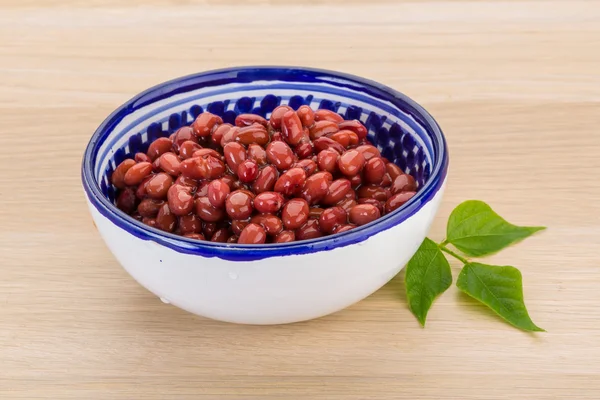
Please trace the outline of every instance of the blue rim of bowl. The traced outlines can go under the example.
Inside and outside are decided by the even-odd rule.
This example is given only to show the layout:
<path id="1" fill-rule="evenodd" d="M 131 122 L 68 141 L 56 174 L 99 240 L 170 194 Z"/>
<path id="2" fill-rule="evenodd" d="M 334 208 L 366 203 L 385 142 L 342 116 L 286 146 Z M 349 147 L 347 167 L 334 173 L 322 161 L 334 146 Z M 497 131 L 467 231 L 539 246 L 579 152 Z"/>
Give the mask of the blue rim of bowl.
<path id="1" fill-rule="evenodd" d="M 447 173 L 449 159 L 446 140 L 439 126 L 432 116 L 421 106 L 407 96 L 387 86 L 371 80 L 345 73 L 321 69 L 289 66 L 245 66 L 212 70 L 180 77 L 157 85 L 140 93 L 119 107 L 105 119 L 93 134 L 85 150 L 81 171 L 83 187 L 92 205 L 105 217 L 118 227 L 143 240 L 151 240 L 178 252 L 206 257 L 215 257 L 232 261 L 250 261 L 273 257 L 306 254 L 329 250 L 362 242 L 376 234 L 399 224 L 413 215 L 432 199 L 442 186 Z M 103 195 L 93 172 L 96 156 L 95 152 L 109 131 L 130 113 L 153 102 L 205 86 L 218 86 L 223 84 L 245 81 L 249 82 L 264 77 L 281 81 L 302 78 L 329 84 L 333 78 L 336 85 L 364 92 L 386 101 L 408 113 L 433 132 L 434 138 L 435 157 L 432 161 L 434 168 L 428 180 L 412 199 L 396 210 L 373 222 L 340 234 L 313 239 L 279 244 L 247 245 L 204 242 L 165 232 L 148 226 L 123 213 Z"/>

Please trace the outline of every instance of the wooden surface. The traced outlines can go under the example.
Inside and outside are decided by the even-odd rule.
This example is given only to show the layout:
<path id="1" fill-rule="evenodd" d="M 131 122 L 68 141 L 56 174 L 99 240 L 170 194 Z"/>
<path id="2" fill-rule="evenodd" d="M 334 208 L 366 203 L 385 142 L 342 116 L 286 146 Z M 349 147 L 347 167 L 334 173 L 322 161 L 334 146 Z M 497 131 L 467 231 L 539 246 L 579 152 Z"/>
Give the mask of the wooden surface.
<path id="1" fill-rule="evenodd" d="M 0 268 L 0 399 L 432 399 L 480 400 L 485 399 L 600 399 L 600 3 L 593 1 L 402 1 L 304 1 L 306 8 L 265 1 L 174 1 L 0 0 L 0 248 L 3 258 Z M 95 127 L 117 106 L 145 88 L 174 77 L 213 68 L 248 64 L 293 64 L 337 69 L 374 79 L 403 91 L 430 110 L 446 133 L 451 151 L 450 181 L 445 199 L 430 236 L 441 240 L 449 211 L 463 199 L 484 199 L 513 223 L 549 226 L 547 231 L 487 261 L 520 267 L 524 275 L 525 297 L 532 318 L 549 333 L 533 335 L 517 331 L 452 288 L 435 303 L 423 330 L 407 309 L 401 275 L 371 297 L 335 315 L 306 323 L 270 327 L 236 326 L 199 318 L 163 303 L 137 284 L 121 269 L 93 228 L 81 190 L 79 172 L 82 151 Z"/>

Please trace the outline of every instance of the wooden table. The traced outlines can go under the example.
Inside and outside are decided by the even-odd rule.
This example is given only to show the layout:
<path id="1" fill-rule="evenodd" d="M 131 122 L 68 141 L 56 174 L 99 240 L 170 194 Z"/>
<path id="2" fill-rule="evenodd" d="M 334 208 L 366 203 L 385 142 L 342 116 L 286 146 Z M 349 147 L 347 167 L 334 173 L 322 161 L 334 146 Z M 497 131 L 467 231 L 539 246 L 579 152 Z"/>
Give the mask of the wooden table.
<path id="1" fill-rule="evenodd" d="M 1 0 L 0 7 L 0 245 L 3 260 L 0 269 L 0 399 L 214 399 L 534 399 L 600 399 L 600 67 L 600 3 L 593 1 L 427 1 L 303 1 L 307 8 L 266 1 L 212 1 L 154 0 L 126 2 L 114 0 Z M 285 64 L 319 66 L 365 76 L 395 87 L 420 102 L 437 118 L 446 133 L 451 151 L 450 184 L 430 236 L 441 240 L 449 211 L 463 199 L 483 199 L 513 223 L 549 226 L 547 231 L 491 258 L 490 263 L 515 265 L 523 271 L 526 303 L 535 322 L 549 331 L 545 334 L 526 334 L 510 327 L 486 309 L 460 295 L 454 286 L 435 303 L 424 330 L 406 308 L 402 274 L 369 298 L 335 315 L 304 323 L 269 327 L 239 326 L 202 319 L 165 304 L 134 282 L 119 266 L 94 230 L 85 204 L 79 174 L 82 151 L 95 127 L 117 106 L 145 88 L 171 78 L 206 69 L 245 64 Z"/>

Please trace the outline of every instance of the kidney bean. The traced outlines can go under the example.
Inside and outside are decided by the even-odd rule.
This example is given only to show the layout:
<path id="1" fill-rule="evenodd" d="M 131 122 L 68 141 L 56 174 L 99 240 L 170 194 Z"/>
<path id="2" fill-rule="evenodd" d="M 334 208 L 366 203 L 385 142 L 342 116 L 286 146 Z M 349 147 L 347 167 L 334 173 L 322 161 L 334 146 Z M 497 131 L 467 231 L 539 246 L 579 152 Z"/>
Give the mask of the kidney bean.
<path id="1" fill-rule="evenodd" d="M 382 159 L 377 157 L 375 157 L 368 160 L 365 164 L 363 172 L 363 179 L 365 183 L 375 184 L 379 184 L 381 183 L 386 172 L 386 167 Z"/>
<path id="2" fill-rule="evenodd" d="M 235 122 L 235 126 L 242 127 L 249 126 L 256 123 L 262 125 L 266 128 L 268 125 L 268 121 L 264 118 L 258 115 L 254 114 L 241 114 L 236 117 Z"/>
<path id="3" fill-rule="evenodd" d="M 335 151 L 340 154 L 344 153 L 345 149 L 342 145 L 328 137 L 321 137 L 313 141 L 314 146 L 318 153 L 326 149 L 330 149 Z"/>
<path id="4" fill-rule="evenodd" d="M 290 230 L 284 230 L 278 234 L 273 240 L 273 243 L 284 243 L 291 242 L 295 241 L 295 235 L 294 231 Z"/>
<path id="5" fill-rule="evenodd" d="M 356 226 L 357 225 L 348 224 L 344 225 L 339 225 L 335 227 L 332 233 L 335 234 L 342 233 L 350 230 L 355 228 Z"/>
<path id="6" fill-rule="evenodd" d="M 392 194 L 396 194 L 402 192 L 415 192 L 417 188 L 415 180 L 412 176 L 407 174 L 397 176 L 393 181 L 390 190 Z"/>
<path id="7" fill-rule="evenodd" d="M 222 180 L 214 180 L 206 185 L 206 194 L 200 193 L 199 196 L 207 196 L 209 201 L 214 207 L 219 208 L 224 207 L 225 201 L 230 192 L 230 187 Z"/>
<path id="8" fill-rule="evenodd" d="M 316 162 L 310 159 L 299 160 L 298 162 L 293 164 L 292 167 L 295 167 L 304 169 L 306 176 L 310 176 L 311 175 L 316 171 L 317 167 L 317 166 Z"/>
<path id="9" fill-rule="evenodd" d="M 157 228 L 167 232 L 173 232 L 175 229 L 177 221 L 176 217 L 171 211 L 168 204 L 164 203 L 160 208 L 157 214 L 156 221 L 156 226 Z"/>
<path id="10" fill-rule="evenodd" d="M 154 161 L 163 154 L 172 150 L 173 142 L 168 137 L 162 137 L 157 139 L 150 144 L 148 148 L 147 155 L 150 159 L 149 161 Z"/>
<path id="11" fill-rule="evenodd" d="M 255 223 L 249 223 L 244 229 L 240 235 L 238 239 L 238 244 L 261 244 L 266 242 L 267 235 L 265 230 L 262 226 Z"/>
<path id="12" fill-rule="evenodd" d="M 306 143 L 302 143 L 295 148 L 295 152 L 298 158 L 303 159 L 307 159 L 313 156 L 314 152 L 314 148 L 312 144 L 309 142 L 304 142 Z"/>
<path id="13" fill-rule="evenodd" d="M 226 243 L 229 238 L 229 234 L 228 229 L 224 228 L 220 228 L 222 229 L 217 229 L 212 236 L 210 240 L 211 242 Z"/>
<path id="14" fill-rule="evenodd" d="M 365 163 L 365 159 L 363 155 L 359 151 L 355 150 L 348 150 L 339 157 L 338 162 L 338 168 L 344 175 L 349 176 L 354 176 L 358 174 L 362 169 Z"/>
<path id="15" fill-rule="evenodd" d="M 151 218 L 155 218 L 160 208 L 164 203 L 165 201 L 146 198 L 147 199 L 143 199 L 137 207 L 137 211 L 141 217 Z"/>
<path id="16" fill-rule="evenodd" d="M 192 233 L 199 234 L 202 230 L 202 221 L 197 215 L 192 214 L 179 217 L 178 222 L 179 229 L 183 235 Z"/>
<path id="17" fill-rule="evenodd" d="M 228 238 L 226 243 L 237 243 L 239 238 L 238 237 L 238 236 L 233 235 Z"/>
<path id="18" fill-rule="evenodd" d="M 212 156 L 207 156 L 206 158 L 192 157 L 181 162 L 180 166 L 181 174 L 192 179 L 214 179 L 222 176 L 225 171 L 225 167 L 222 161 Z"/>
<path id="19" fill-rule="evenodd" d="M 337 123 L 330 121 L 321 121 L 314 123 L 309 129 L 309 136 L 311 140 L 314 140 L 324 136 L 338 132 L 339 128 Z"/>
<path id="20" fill-rule="evenodd" d="M 308 128 L 313 125 L 315 119 L 314 112 L 310 107 L 306 105 L 301 105 L 296 112 L 303 126 Z"/>
<path id="21" fill-rule="evenodd" d="M 199 144 L 193 141 L 189 140 L 184 142 L 183 142 L 179 148 L 179 154 L 182 159 L 186 159 L 192 157 L 192 156 L 196 150 L 198 150 L 202 148 Z"/>
<path id="22" fill-rule="evenodd" d="M 235 142 L 240 129 L 239 127 L 231 127 L 231 128 L 224 132 L 221 139 L 220 143 L 221 147 L 223 147 L 228 143 Z"/>
<path id="23" fill-rule="evenodd" d="M 228 123 L 227 123 L 219 125 L 216 129 L 215 128 L 211 136 L 210 141 L 213 146 L 219 146 L 221 145 L 221 141 L 225 133 L 229 131 L 231 129 L 232 125 Z"/>
<path id="24" fill-rule="evenodd" d="M 266 145 L 269 141 L 269 136 L 265 127 L 256 123 L 249 126 L 244 127 L 239 129 L 236 136 L 235 140 L 240 143 L 244 145 L 249 145 L 255 143 L 262 146 Z"/>
<path id="25" fill-rule="evenodd" d="M 198 197 L 207 197 L 208 195 L 208 191 L 210 182 L 208 181 L 200 181 L 196 189 L 195 195 L 196 199 Z"/>
<path id="26" fill-rule="evenodd" d="M 331 233 L 338 225 L 342 225 L 347 223 L 347 212 L 340 206 L 325 209 L 319 218 L 319 225 L 321 230 L 326 233 Z"/>
<path id="27" fill-rule="evenodd" d="M 357 189 L 357 194 L 359 198 L 371 198 L 380 201 L 385 201 L 389 198 L 390 194 L 389 190 L 380 186 L 376 185 L 364 185 Z"/>
<path id="28" fill-rule="evenodd" d="M 186 233 L 188 234 L 184 234 L 183 236 L 190 239 L 201 240 L 203 241 L 206 240 L 204 235 L 200 233 Z"/>
<path id="29" fill-rule="evenodd" d="M 303 129 L 302 124 L 297 114 L 293 111 L 288 111 L 282 116 L 281 121 L 282 135 L 286 142 L 293 146 L 296 146 L 304 141 L 308 140 Z"/>
<path id="30" fill-rule="evenodd" d="M 259 170 L 258 166 L 256 162 L 252 160 L 246 160 L 239 164 L 237 174 L 241 182 L 245 183 L 249 183 L 254 181 L 258 176 Z"/>
<path id="31" fill-rule="evenodd" d="M 349 214 L 348 212 L 350 222 L 359 226 L 364 225 L 373 221 L 377 219 L 381 216 L 379 209 L 375 206 L 371 204 L 358 204 L 351 208 Z"/>
<path id="32" fill-rule="evenodd" d="M 343 117 L 333 111 L 324 109 L 319 109 L 314 113 L 314 117 L 315 121 L 331 121 L 336 123 L 336 124 L 340 123 L 344 121 Z"/>
<path id="33" fill-rule="evenodd" d="M 317 163 L 320 170 L 326 171 L 332 174 L 336 173 L 338 169 L 337 164 L 339 155 L 336 151 L 329 149 L 325 149 L 318 154 L 317 159 Z"/>
<path id="34" fill-rule="evenodd" d="M 383 187 L 387 187 L 391 186 L 392 181 L 390 175 L 387 173 L 386 173 L 383 178 L 381 183 L 379 184 Z"/>
<path id="35" fill-rule="evenodd" d="M 366 161 L 369 161 L 371 158 L 376 157 L 380 157 L 381 155 L 378 149 L 375 147 L 371 145 L 360 145 L 362 146 L 358 146 L 355 150 L 361 153 Z"/>
<path id="36" fill-rule="evenodd" d="M 231 142 L 224 145 L 223 151 L 227 164 L 231 170 L 235 173 L 237 173 L 237 169 L 239 165 L 246 159 L 246 153 L 244 147 L 240 144 L 235 142 Z"/>
<path id="37" fill-rule="evenodd" d="M 278 234 L 283 228 L 283 224 L 281 220 L 276 215 L 270 214 L 260 214 L 255 216 L 251 218 L 251 223 L 255 223 L 263 226 L 265 230 L 268 234 L 273 236 Z"/>
<path id="38" fill-rule="evenodd" d="M 221 160 L 223 158 L 222 157 L 216 150 L 207 148 L 202 148 L 195 150 L 192 157 L 207 158 L 209 155 L 217 159 Z"/>
<path id="39" fill-rule="evenodd" d="M 349 120 L 347 121 L 343 121 L 338 124 L 339 130 L 348 130 L 352 131 L 357 134 L 359 140 L 366 138 L 368 132 L 366 128 L 360 121 L 356 120 Z"/>
<path id="40" fill-rule="evenodd" d="M 288 111 L 292 111 L 294 110 L 290 107 L 286 105 L 283 105 L 276 107 L 271 114 L 269 122 L 272 127 L 273 128 L 277 130 L 281 129 L 281 120 L 284 114 L 288 112 Z"/>
<path id="41" fill-rule="evenodd" d="M 330 184 L 327 193 L 323 199 L 323 203 L 327 205 L 333 205 L 339 202 L 344 199 L 347 194 L 351 189 L 351 182 L 347 179 L 342 178 L 334 181 Z"/>
<path id="42" fill-rule="evenodd" d="M 399 176 L 404 174 L 400 167 L 392 163 L 388 163 L 384 166 L 386 167 L 386 171 L 389 175 L 391 179 L 391 181 L 393 181 Z"/>
<path id="43" fill-rule="evenodd" d="M 254 193 L 260 193 L 268 191 L 272 191 L 278 178 L 277 168 L 271 165 L 269 165 L 260 170 L 257 178 L 252 185 L 252 189 Z"/>
<path id="44" fill-rule="evenodd" d="M 281 208 L 285 200 L 283 196 L 279 193 L 275 192 L 263 192 L 255 196 L 254 203 L 254 208 L 260 213 L 270 213 L 274 214 L 278 212 Z"/>
<path id="45" fill-rule="evenodd" d="M 308 220 L 309 212 L 309 206 L 305 199 L 294 198 L 285 203 L 282 210 L 281 217 L 283 223 L 286 229 L 294 230 L 298 228 L 304 224 Z"/>
<path id="46" fill-rule="evenodd" d="M 272 142 L 267 146 L 266 151 L 267 160 L 272 164 L 276 166 L 280 170 L 286 170 L 290 168 L 294 161 L 294 154 L 292 150 L 287 143 L 280 141 L 275 141 L 277 142 Z"/>
<path id="47" fill-rule="evenodd" d="M 217 124 L 222 124 L 223 122 L 222 118 L 214 114 L 208 112 L 204 112 L 197 117 L 191 126 L 196 136 L 201 137 L 207 137 L 210 135 Z"/>
<path id="48" fill-rule="evenodd" d="M 271 140 L 272 142 L 279 141 L 283 141 L 283 138 L 281 132 L 278 131 L 271 134 Z"/>
<path id="49" fill-rule="evenodd" d="M 117 198 L 116 204 L 119 209 L 128 214 L 132 213 L 136 208 L 136 198 L 134 190 L 131 188 L 124 188 L 120 193 Z"/>
<path id="50" fill-rule="evenodd" d="M 146 189 L 146 185 L 150 179 L 151 180 L 154 176 L 155 175 L 148 175 L 147 177 L 143 179 L 141 183 L 137 186 L 136 192 L 136 197 L 140 200 L 146 198 L 147 194 Z"/>
<path id="51" fill-rule="evenodd" d="M 274 191 L 281 193 L 286 196 L 292 196 L 298 190 L 303 186 L 306 179 L 306 174 L 303 168 L 291 168 L 279 177 L 276 182 L 274 187 Z"/>
<path id="52" fill-rule="evenodd" d="M 385 201 L 379 201 L 375 199 L 371 198 L 361 198 L 358 200 L 358 204 L 370 204 L 378 208 L 378 209 L 383 216 L 384 210 Z"/>
<path id="53" fill-rule="evenodd" d="M 353 190 L 355 189 L 351 189 L 346 193 L 345 198 L 357 199 L 356 192 Z"/>
<path id="54" fill-rule="evenodd" d="M 332 176 L 331 173 L 324 171 L 318 172 L 311 176 L 306 179 L 300 194 L 309 204 L 315 204 L 322 200 L 327 194 L 329 186 L 332 180 Z"/>
<path id="55" fill-rule="evenodd" d="M 168 174 L 163 172 L 152 176 L 144 186 L 147 195 L 155 199 L 163 199 L 167 196 L 167 192 L 173 183 L 173 178 Z"/>
<path id="56" fill-rule="evenodd" d="M 231 190 L 233 185 L 236 180 L 236 177 L 232 175 L 228 174 L 226 174 L 220 179 L 223 183 L 224 182 Z"/>
<path id="57" fill-rule="evenodd" d="M 194 202 L 195 208 L 195 212 L 203 221 L 210 222 L 216 222 L 221 220 L 225 215 L 225 210 L 214 207 L 210 202 L 207 197 L 198 197 Z M 208 237 L 212 236 L 212 234 L 209 235 L 205 229 L 204 234 Z"/>
<path id="58" fill-rule="evenodd" d="M 336 204 L 336 205 L 342 208 L 348 213 L 349 213 L 351 208 L 358 204 L 357 201 L 351 198 L 345 198 Z"/>
<path id="59" fill-rule="evenodd" d="M 247 224 L 248 226 L 249 221 L 243 220 L 233 220 L 231 223 L 231 229 L 234 234 L 234 235 L 239 236 Z"/>
<path id="60" fill-rule="evenodd" d="M 260 145 L 256 144 L 251 144 L 248 146 L 247 155 L 247 159 L 253 160 L 254 161 L 259 165 L 263 165 L 267 163 L 267 155 L 265 149 L 263 149 Z"/>
<path id="61" fill-rule="evenodd" d="M 309 219 L 319 219 L 320 216 L 324 210 L 323 208 L 317 207 L 311 207 L 309 210 Z"/>
<path id="62" fill-rule="evenodd" d="M 124 181 L 124 177 L 128 170 L 136 164 L 135 160 L 130 159 L 126 159 L 117 166 L 112 174 L 111 179 L 112 184 L 119 189 L 124 189 L 126 185 Z"/>
<path id="63" fill-rule="evenodd" d="M 178 176 L 180 173 L 180 165 L 181 163 L 179 159 L 173 152 L 168 152 L 161 155 L 159 159 L 159 165 L 162 170 L 168 173 L 173 176 Z"/>
<path id="64" fill-rule="evenodd" d="M 142 162 L 134 165 L 129 168 L 124 175 L 123 182 L 128 186 L 132 186 L 140 184 L 145 177 L 149 175 L 152 171 L 152 164 L 148 162 Z"/>
<path id="65" fill-rule="evenodd" d="M 211 238 L 217 230 L 217 224 L 214 222 L 209 222 L 203 221 L 202 230 L 204 236 L 208 238 Z"/>
<path id="66" fill-rule="evenodd" d="M 135 162 L 152 162 L 152 160 L 145 153 L 139 152 L 135 154 L 134 158 Z"/>
<path id="67" fill-rule="evenodd" d="M 296 240 L 307 240 L 317 238 L 323 236 L 323 232 L 319 229 L 319 222 L 315 219 L 310 219 L 299 228 L 295 230 L 295 234 Z"/>
<path id="68" fill-rule="evenodd" d="M 390 213 L 398 208 L 410 200 L 417 192 L 401 192 L 396 194 L 395 194 L 389 198 L 385 204 L 385 212 Z"/>
<path id="69" fill-rule="evenodd" d="M 228 196 L 226 200 L 225 207 L 227 214 L 233 219 L 237 219 L 241 220 L 249 218 L 251 215 L 253 210 L 252 203 L 252 199 L 249 194 L 239 190 L 233 192 Z"/>
<path id="70" fill-rule="evenodd" d="M 180 216 L 189 214 L 192 210 L 194 206 L 194 198 L 191 193 L 192 189 L 188 186 L 184 186 L 172 185 L 168 190 L 167 198 L 168 200 L 169 208 L 174 215 Z"/>
<path id="71" fill-rule="evenodd" d="M 173 141 L 173 148 L 178 151 L 179 151 L 181 145 L 186 141 L 190 141 L 197 142 L 198 140 L 191 127 L 184 126 L 175 132 L 175 137 Z"/>
<path id="72" fill-rule="evenodd" d="M 339 131 L 329 136 L 331 139 L 341 144 L 344 148 L 348 148 L 351 144 L 351 141 L 355 145 L 358 141 L 357 136 L 355 142 L 353 138 L 351 138 L 351 135 L 357 135 L 350 131 L 344 130 L 343 131 Z"/>
<path id="73" fill-rule="evenodd" d="M 187 186 L 191 187 L 195 190 L 198 186 L 198 182 L 195 180 L 180 175 L 175 181 L 174 184 L 183 186 Z"/>

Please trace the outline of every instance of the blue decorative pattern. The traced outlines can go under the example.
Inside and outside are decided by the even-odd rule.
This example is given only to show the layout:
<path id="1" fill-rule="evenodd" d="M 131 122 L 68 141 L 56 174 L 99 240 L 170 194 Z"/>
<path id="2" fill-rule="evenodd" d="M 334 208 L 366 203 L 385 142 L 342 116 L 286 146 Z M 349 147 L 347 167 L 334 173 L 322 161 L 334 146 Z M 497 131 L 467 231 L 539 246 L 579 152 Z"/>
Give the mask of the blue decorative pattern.
<path id="1" fill-rule="evenodd" d="M 432 198 L 445 178 L 448 160 L 445 141 L 436 123 L 423 109 L 401 94 L 381 85 L 355 77 L 321 70 L 260 67 L 215 71 L 184 78 L 160 85 L 141 94 L 120 108 L 103 123 L 93 136 L 86 150 L 82 168 L 82 179 L 89 198 L 101 213 L 136 236 L 157 241 L 179 251 L 236 260 L 256 259 L 278 255 L 295 254 L 318 251 L 361 241 L 404 220 Z M 108 181 L 108 177 L 122 160 L 140 151 L 145 152 L 150 142 L 159 137 L 168 136 L 182 126 L 190 124 L 204 109 L 221 116 L 225 122 L 233 123 L 237 114 L 251 112 L 268 118 L 273 109 L 282 104 L 287 104 L 296 109 L 305 103 L 314 109 L 323 108 L 335 111 L 347 119 L 359 119 L 367 127 L 369 140 L 387 157 L 416 179 L 420 191 L 410 202 L 393 213 L 369 225 L 333 237 L 282 245 L 245 246 L 195 242 L 148 227 L 124 215 L 114 207 L 115 191 Z"/>

